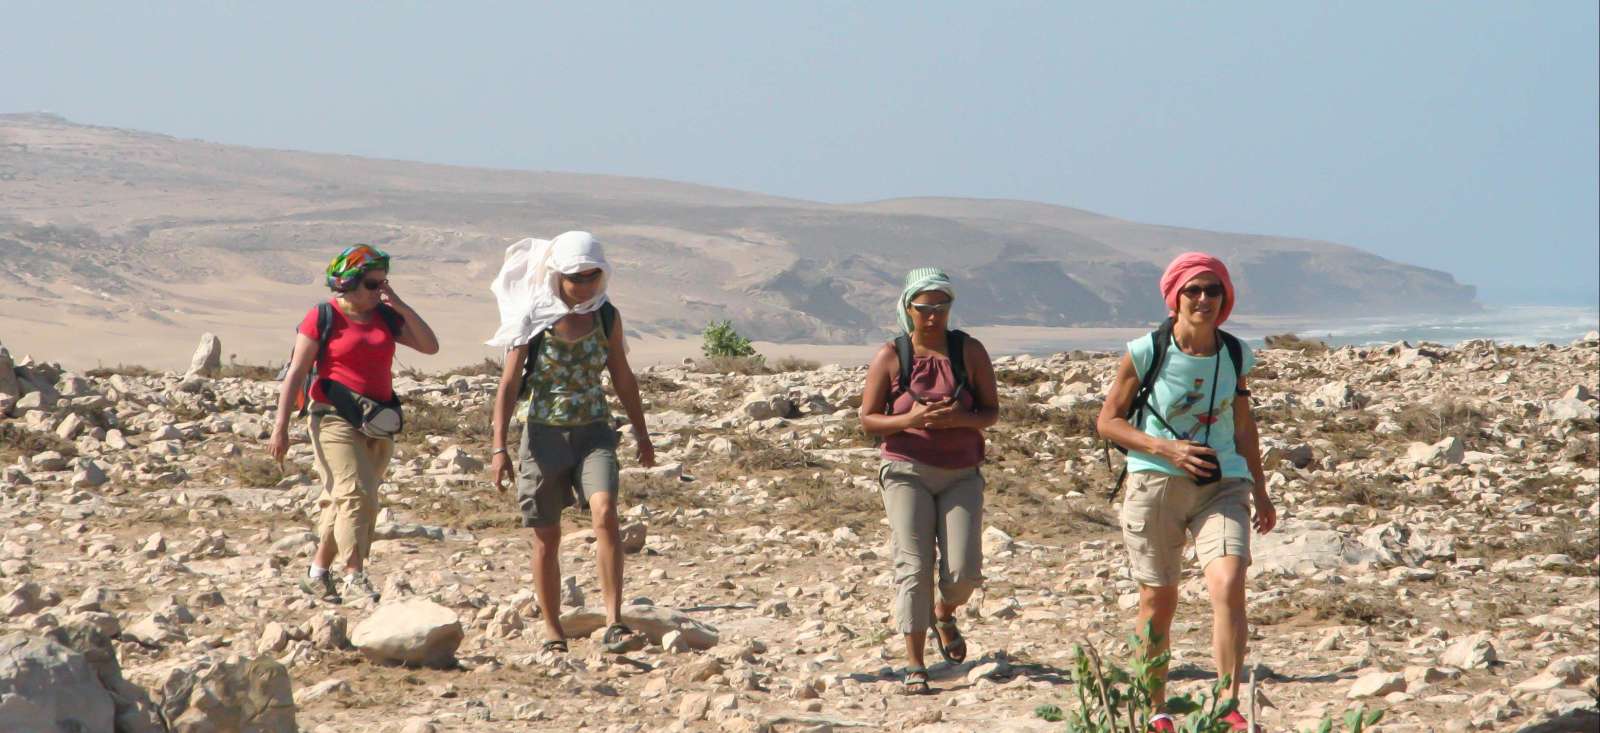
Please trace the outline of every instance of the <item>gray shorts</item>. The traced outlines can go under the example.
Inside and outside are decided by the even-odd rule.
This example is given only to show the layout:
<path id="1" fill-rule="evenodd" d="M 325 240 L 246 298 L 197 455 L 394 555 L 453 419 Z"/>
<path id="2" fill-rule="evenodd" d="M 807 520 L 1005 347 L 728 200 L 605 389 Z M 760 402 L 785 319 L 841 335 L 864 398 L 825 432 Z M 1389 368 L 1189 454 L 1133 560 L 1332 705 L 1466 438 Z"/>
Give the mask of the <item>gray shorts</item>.
<path id="1" fill-rule="evenodd" d="M 598 422 L 582 426 L 560 427 L 531 423 L 526 425 L 520 442 L 517 499 L 524 527 L 544 527 L 558 524 L 563 507 L 579 504 L 587 508 L 590 497 L 604 493 L 617 494 L 619 467 L 616 451 L 619 440 L 618 434 L 608 423 Z"/>

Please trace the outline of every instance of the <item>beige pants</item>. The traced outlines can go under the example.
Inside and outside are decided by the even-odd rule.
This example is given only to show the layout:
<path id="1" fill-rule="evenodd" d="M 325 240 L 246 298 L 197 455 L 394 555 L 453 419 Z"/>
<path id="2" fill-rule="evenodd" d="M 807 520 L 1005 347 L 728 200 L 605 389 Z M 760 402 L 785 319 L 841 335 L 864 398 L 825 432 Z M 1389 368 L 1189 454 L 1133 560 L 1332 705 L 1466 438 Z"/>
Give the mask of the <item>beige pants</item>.
<path id="1" fill-rule="evenodd" d="M 336 414 L 320 412 L 314 409 L 310 417 L 310 432 L 318 471 L 324 486 L 318 501 L 321 511 L 317 528 L 318 539 L 324 543 L 331 539 L 337 548 L 334 568 L 347 568 L 358 558 L 364 563 L 369 553 L 378 509 L 379 488 L 394 450 L 393 440 L 371 438 L 359 432 Z"/>
<path id="2" fill-rule="evenodd" d="M 936 552 L 939 597 L 946 603 L 957 605 L 966 602 L 983 581 L 981 570 L 982 556 L 981 535 L 984 480 L 978 468 L 945 469 L 917 463 L 894 461 L 885 464 L 880 470 L 883 498 L 894 541 L 893 569 L 898 592 L 895 604 L 895 621 L 901 634 L 928 629 L 933 616 L 933 598 Z"/>

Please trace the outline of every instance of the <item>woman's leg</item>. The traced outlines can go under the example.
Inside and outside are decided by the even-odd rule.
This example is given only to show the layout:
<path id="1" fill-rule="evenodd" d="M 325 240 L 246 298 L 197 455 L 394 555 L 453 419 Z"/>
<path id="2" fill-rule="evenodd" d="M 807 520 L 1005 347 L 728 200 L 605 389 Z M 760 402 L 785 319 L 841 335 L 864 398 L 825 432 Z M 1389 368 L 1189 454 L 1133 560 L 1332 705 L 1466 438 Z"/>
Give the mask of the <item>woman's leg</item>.
<path id="1" fill-rule="evenodd" d="M 909 667 L 923 667 L 926 632 L 932 612 L 935 541 L 935 504 L 931 494 L 907 464 L 895 463 L 883 472 L 883 498 L 894 541 L 894 573 L 898 591 L 895 607 L 897 629 L 905 635 Z"/>
<path id="2" fill-rule="evenodd" d="M 934 496 L 938 520 L 936 534 L 939 551 L 939 603 L 935 609 L 939 619 L 949 619 L 982 583 L 982 534 L 984 478 L 975 469 L 971 475 L 955 481 Z"/>
<path id="3" fill-rule="evenodd" d="M 604 600 L 608 625 L 621 623 L 622 569 L 623 562 L 618 518 L 614 492 L 591 494 L 589 501 L 593 530 L 596 537 L 597 570 Z"/>
<path id="4" fill-rule="evenodd" d="M 537 600 L 542 616 L 546 640 L 560 640 L 565 638 L 560 622 L 560 579 L 559 558 L 561 535 L 561 525 L 557 522 L 551 525 L 534 527 L 533 577 Z"/>

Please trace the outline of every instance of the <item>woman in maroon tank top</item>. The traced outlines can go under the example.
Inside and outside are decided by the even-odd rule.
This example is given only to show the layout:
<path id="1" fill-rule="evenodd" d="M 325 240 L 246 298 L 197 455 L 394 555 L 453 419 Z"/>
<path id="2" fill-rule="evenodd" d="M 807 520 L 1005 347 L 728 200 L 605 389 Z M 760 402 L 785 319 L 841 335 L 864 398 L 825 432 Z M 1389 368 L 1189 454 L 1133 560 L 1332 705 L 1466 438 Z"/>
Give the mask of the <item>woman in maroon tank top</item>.
<path id="1" fill-rule="evenodd" d="M 930 624 L 942 657 L 957 664 L 966 658 L 966 644 L 954 622 L 955 612 L 981 584 L 981 547 L 984 440 L 982 431 L 998 420 L 997 390 L 991 359 L 980 342 L 947 327 L 955 289 L 942 270 L 922 268 L 909 272 L 896 314 L 905 340 L 909 342 L 909 377 L 903 380 L 899 348 L 893 342 L 882 347 L 869 366 L 859 415 L 865 431 L 883 438 L 880 477 L 886 511 L 894 537 L 894 570 L 898 592 L 895 604 L 896 626 L 906 639 L 908 662 L 904 677 L 905 691 L 914 695 L 930 691 L 923 652 Z M 965 380 L 954 365 L 957 360 L 965 365 Z M 939 599 L 934 602 L 935 578 Z"/>

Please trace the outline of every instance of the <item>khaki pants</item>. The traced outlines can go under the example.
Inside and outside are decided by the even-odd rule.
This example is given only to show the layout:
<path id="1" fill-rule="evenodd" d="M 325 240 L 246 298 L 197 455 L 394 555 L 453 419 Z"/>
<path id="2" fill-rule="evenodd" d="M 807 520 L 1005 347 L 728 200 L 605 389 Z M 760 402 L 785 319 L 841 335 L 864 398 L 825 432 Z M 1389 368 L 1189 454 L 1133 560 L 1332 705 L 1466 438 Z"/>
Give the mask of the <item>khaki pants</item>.
<path id="1" fill-rule="evenodd" d="M 883 498 L 894 541 L 893 569 L 898 591 L 895 606 L 895 620 L 900 633 L 911 633 L 929 628 L 933 615 L 933 598 L 936 550 L 939 597 L 946 603 L 958 605 L 966 602 L 983 581 L 981 570 L 982 556 L 981 535 L 984 480 L 978 468 L 946 469 L 916 463 L 898 461 L 886 463 L 880 470 Z"/>
<path id="2" fill-rule="evenodd" d="M 364 563 L 369 553 L 378 509 L 379 488 L 394 450 L 393 440 L 371 438 L 359 432 L 337 414 L 321 412 L 315 409 L 310 417 L 310 435 L 323 488 L 318 503 L 321 511 L 317 527 L 318 540 L 325 542 L 331 539 L 337 548 L 334 568 L 347 568 L 358 558 Z"/>

